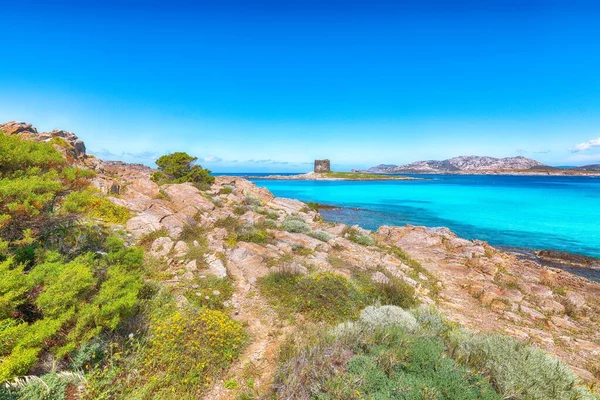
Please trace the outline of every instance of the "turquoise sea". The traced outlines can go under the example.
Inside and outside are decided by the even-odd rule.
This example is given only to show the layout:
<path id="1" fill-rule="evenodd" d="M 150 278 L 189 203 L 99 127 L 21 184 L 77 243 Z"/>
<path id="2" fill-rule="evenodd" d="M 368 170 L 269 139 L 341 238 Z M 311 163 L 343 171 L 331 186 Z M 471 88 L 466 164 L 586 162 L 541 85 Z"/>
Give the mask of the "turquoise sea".
<path id="1" fill-rule="evenodd" d="M 357 224 L 368 229 L 376 229 L 382 225 L 402 225 L 409 224 L 433 227 L 448 227 L 461 237 L 484 240 L 495 246 L 529 249 L 552 249 L 592 256 L 600 257 L 600 178 L 592 177 L 522 176 L 441 175 L 417 175 L 424 180 L 405 181 L 284 181 L 253 179 L 256 184 L 266 187 L 278 196 L 342 207 L 334 210 L 325 210 L 321 212 L 325 219 L 348 224 Z"/>

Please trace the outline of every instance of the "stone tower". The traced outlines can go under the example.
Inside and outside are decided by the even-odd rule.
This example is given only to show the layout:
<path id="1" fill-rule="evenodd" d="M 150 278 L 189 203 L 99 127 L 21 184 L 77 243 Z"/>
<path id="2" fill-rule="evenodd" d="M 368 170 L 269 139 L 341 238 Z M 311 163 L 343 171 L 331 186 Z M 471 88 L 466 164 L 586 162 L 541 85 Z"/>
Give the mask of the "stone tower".
<path id="1" fill-rule="evenodd" d="M 330 165 L 330 161 L 329 159 L 325 159 L 323 160 L 315 160 L 314 163 L 314 172 L 317 173 L 331 172 Z"/>

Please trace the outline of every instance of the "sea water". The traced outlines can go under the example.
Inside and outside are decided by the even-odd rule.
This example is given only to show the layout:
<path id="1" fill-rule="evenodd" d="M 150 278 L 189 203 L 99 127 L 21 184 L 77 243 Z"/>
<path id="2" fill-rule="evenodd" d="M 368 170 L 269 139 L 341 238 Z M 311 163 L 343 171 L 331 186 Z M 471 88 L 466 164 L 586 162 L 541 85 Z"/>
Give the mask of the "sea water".
<path id="1" fill-rule="evenodd" d="M 531 249 L 552 249 L 596 257 L 600 257 L 600 178 L 588 177 L 475 175 L 414 175 L 422 180 L 402 181 L 309 181 L 252 179 L 257 185 L 266 187 L 278 196 L 342 207 L 338 209 L 320 211 L 325 219 L 374 230 L 383 225 L 422 225 L 430 227 L 447 227 L 461 237 L 488 241 L 491 245 Z"/>

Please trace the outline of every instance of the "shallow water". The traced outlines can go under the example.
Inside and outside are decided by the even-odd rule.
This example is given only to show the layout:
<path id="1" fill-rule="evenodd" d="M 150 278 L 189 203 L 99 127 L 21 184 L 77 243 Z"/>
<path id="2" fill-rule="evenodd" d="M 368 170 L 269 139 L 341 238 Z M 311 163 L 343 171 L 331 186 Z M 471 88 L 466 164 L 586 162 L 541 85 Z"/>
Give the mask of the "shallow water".
<path id="1" fill-rule="evenodd" d="M 443 226 L 449 228 L 463 238 L 485 240 L 493 245 L 533 249 L 552 249 L 592 256 L 600 258 L 600 177 L 520 176 L 444 175 L 417 175 L 427 180 L 407 181 L 283 181 L 252 179 L 260 186 L 265 186 L 277 196 L 286 197 L 344 207 L 339 209 L 320 211 L 325 219 L 352 225 L 357 224 L 369 229 L 376 229 L 382 225 L 400 225 L 409 224 L 433 227 Z"/>

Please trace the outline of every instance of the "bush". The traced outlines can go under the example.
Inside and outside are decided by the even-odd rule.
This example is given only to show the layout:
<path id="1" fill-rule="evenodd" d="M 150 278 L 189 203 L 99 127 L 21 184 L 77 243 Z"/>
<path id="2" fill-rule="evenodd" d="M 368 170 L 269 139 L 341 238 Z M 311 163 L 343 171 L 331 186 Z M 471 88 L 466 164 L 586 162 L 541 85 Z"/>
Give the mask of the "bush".
<path id="1" fill-rule="evenodd" d="M 233 187 L 229 186 L 225 186 L 221 188 L 218 193 L 220 195 L 227 195 L 232 193 L 233 191 Z"/>
<path id="2" fill-rule="evenodd" d="M 99 219 L 108 223 L 123 224 L 127 222 L 131 215 L 128 209 L 124 207 L 115 204 L 92 189 L 73 192 L 66 196 L 62 205 L 62 211 L 67 212 L 87 215 L 88 217 Z"/>
<path id="3" fill-rule="evenodd" d="M 246 205 L 253 206 L 260 206 L 263 204 L 262 203 L 258 197 L 251 193 L 249 193 L 245 196 L 244 201 L 244 202 Z"/>
<path id="4" fill-rule="evenodd" d="M 292 351 L 289 359 L 282 359 L 277 369 L 274 385 L 275 398 L 356 399 L 360 398 L 377 399 L 445 399 L 449 400 L 486 399 L 502 399 L 481 376 L 472 374 L 445 355 L 443 342 L 439 338 L 423 337 L 410 333 L 398 326 L 389 325 L 385 327 L 347 330 L 345 335 L 334 336 L 322 334 L 320 339 Z"/>
<path id="5" fill-rule="evenodd" d="M 417 327 L 417 320 L 412 314 L 397 306 L 383 305 L 385 306 L 370 306 L 365 308 L 360 315 L 360 320 L 367 325 L 373 327 L 399 326 L 408 331 L 414 331 Z"/>
<path id="6" fill-rule="evenodd" d="M 322 242 L 327 242 L 331 239 L 331 235 L 328 233 L 324 231 L 312 231 L 314 232 L 310 232 L 308 235 L 319 240 L 324 241 Z"/>
<path id="7" fill-rule="evenodd" d="M 349 240 L 358 244 L 366 246 L 371 246 L 375 245 L 375 240 L 371 236 L 362 234 L 355 228 L 350 227 L 346 227 L 342 232 L 342 236 L 346 237 Z"/>
<path id="8" fill-rule="evenodd" d="M 185 242 L 189 245 L 195 240 L 201 242 L 199 241 L 205 240 L 205 229 L 197 223 L 186 223 L 183 227 L 178 239 Z"/>
<path id="9" fill-rule="evenodd" d="M 215 377 L 237 358 L 245 340 L 245 336 L 242 325 L 220 311 L 204 309 L 196 313 L 183 313 L 178 311 L 153 323 L 150 330 L 151 337 L 143 353 L 138 378 L 130 384 L 129 389 L 131 391 L 151 394 L 153 398 L 199 398 L 204 390 L 211 385 Z"/>
<path id="10" fill-rule="evenodd" d="M 198 158 L 190 156 L 184 152 L 176 152 L 171 154 L 162 156 L 156 161 L 159 170 L 152 175 L 152 180 L 159 184 L 174 183 L 181 183 L 190 182 L 202 186 L 214 183 L 214 177 L 210 175 L 210 170 L 202 168 L 200 165 L 192 165 Z"/>
<path id="11" fill-rule="evenodd" d="M 294 216 L 287 216 L 282 224 L 282 229 L 289 232 L 296 233 L 309 233 L 311 230 L 310 226 L 300 217 Z"/>
<path id="12" fill-rule="evenodd" d="M 142 286 L 140 271 L 143 260 L 143 252 L 136 248 L 126 248 L 121 240 L 112 236 L 103 244 L 107 254 L 101 256 L 91 253 L 85 254 L 68 261 L 57 252 L 44 251 L 39 253 L 36 262 L 27 274 L 9 258 L 0 264 L 3 278 L 0 282 L 0 317 L 3 321 L 3 328 L 0 332 L 0 381 L 26 374 L 37 363 L 39 354 L 43 351 L 52 351 L 56 357 L 61 358 L 102 333 L 116 330 L 121 322 L 131 316 L 138 303 L 138 295 Z"/>
<path id="13" fill-rule="evenodd" d="M 415 289 L 401 278 L 393 276 L 386 276 L 388 282 L 377 282 L 373 281 L 370 274 L 362 273 L 358 273 L 353 276 L 357 281 L 368 302 L 378 302 L 385 305 L 393 305 L 405 308 L 409 308 L 415 306 L 419 302 L 416 296 Z"/>
<path id="14" fill-rule="evenodd" d="M 0 399 L 31 400 L 63 400 L 67 398 L 67 392 L 69 387 L 73 388 L 71 394 L 79 392 L 79 388 L 83 386 L 85 379 L 81 374 L 69 372 L 59 372 L 46 374 L 40 377 L 34 376 L 23 377 L 10 382 L 4 386 L 4 394 L 0 388 Z"/>
<path id="15" fill-rule="evenodd" d="M 452 356 L 461 363 L 489 375 L 491 382 L 498 392 L 506 398 L 539 400 L 548 399 L 599 399 L 582 386 L 579 378 L 563 363 L 541 350 L 507 336 L 492 334 L 476 334 L 465 331 L 454 331 L 449 340 Z"/>
<path id="16" fill-rule="evenodd" d="M 218 228 L 224 228 L 230 233 L 234 232 L 239 226 L 239 219 L 232 216 L 228 216 L 220 219 L 215 222 L 214 226 Z"/>
<path id="17" fill-rule="evenodd" d="M 236 237 L 238 241 L 249 242 L 260 244 L 264 244 L 268 243 L 270 236 L 266 229 L 254 227 L 247 227 L 238 230 Z"/>
<path id="18" fill-rule="evenodd" d="M 0 145 L 0 238 L 11 241 L 23 239 L 25 230 L 30 230 L 34 237 L 44 236 L 48 231 L 55 228 L 55 212 L 59 207 L 65 196 L 72 192 L 84 189 L 89 185 L 89 179 L 94 175 L 92 171 L 69 167 L 59 152 L 50 143 L 36 143 L 14 136 L 1 135 Z"/>
<path id="19" fill-rule="evenodd" d="M 268 275 L 260 280 L 259 284 L 262 292 L 271 302 L 275 308 L 287 314 L 299 312 L 312 319 L 320 321 L 336 321 L 355 317 L 362 304 L 360 294 L 356 288 L 343 276 L 328 272 L 315 273 L 307 276 L 285 272 L 276 272 Z"/>

